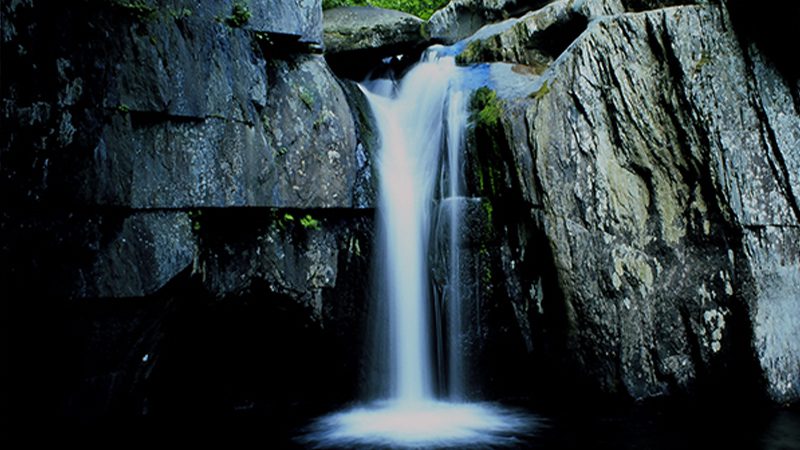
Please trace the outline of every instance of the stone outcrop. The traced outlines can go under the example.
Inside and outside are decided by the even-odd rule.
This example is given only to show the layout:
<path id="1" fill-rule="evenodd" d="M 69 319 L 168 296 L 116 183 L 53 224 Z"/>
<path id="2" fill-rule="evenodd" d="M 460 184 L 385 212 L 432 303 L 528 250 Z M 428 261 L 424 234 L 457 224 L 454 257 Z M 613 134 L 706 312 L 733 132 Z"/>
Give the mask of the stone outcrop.
<path id="1" fill-rule="evenodd" d="M 349 335 L 336 326 L 354 330 L 362 323 L 369 282 L 365 262 L 370 249 L 375 191 L 370 156 L 376 141 L 370 134 L 372 114 L 363 108 L 364 94 L 334 77 L 322 54 L 322 12 L 319 0 L 255 0 L 222 2 L 74 1 L 56 3 L 18 1 L 2 3 L 2 136 L 0 140 L 0 189 L 2 201 L 0 256 L 11 263 L 0 271 L 4 298 L 13 304 L 21 323 L 35 320 L 39 308 L 32 299 L 41 298 L 65 317 L 29 331 L 40 335 L 28 351 L 49 356 L 52 342 L 69 341 L 64 333 L 85 335 L 86 347 L 71 347 L 87 364 L 69 366 L 70 413 L 106 416 L 119 407 L 122 414 L 144 414 L 165 367 L 179 363 L 162 354 L 183 332 L 164 318 L 186 314 L 186 299 L 195 299 L 200 310 L 228 301 L 272 318 L 289 337 L 310 345 L 317 341 L 332 358 L 339 349 L 347 385 L 359 380 Z M 119 316 L 105 321 L 106 310 L 137 299 L 155 311 L 152 325 L 139 321 L 135 308 L 120 308 Z M 44 410 L 61 401 L 63 392 L 49 393 Z M 54 373 L 43 361 L 22 371 Z M 99 344 L 107 334 L 118 337 L 119 348 Z M 293 365 L 289 354 L 268 364 Z M 322 369 L 303 363 L 295 368 L 312 372 Z M 262 298 L 266 306 L 254 307 L 248 299 Z M 121 397 L 138 399 L 120 406 Z"/>
<path id="2" fill-rule="evenodd" d="M 446 6 L 432 15 L 428 22 L 428 33 L 432 39 L 449 44 L 454 43 L 471 35 L 485 24 L 505 19 L 546 4 L 547 0 L 540 0 L 529 2 L 514 0 L 453 0 Z"/>
<path id="3" fill-rule="evenodd" d="M 424 31 L 424 21 L 415 16 L 398 11 L 372 7 L 343 7 L 324 11 L 324 40 L 326 54 L 333 55 L 344 52 L 365 51 L 372 51 L 381 53 L 389 56 L 420 47 L 427 41 Z"/>
<path id="4" fill-rule="evenodd" d="M 426 30 L 426 23 L 417 17 L 403 12 L 372 7 L 342 7 L 324 11 L 324 35 L 326 60 L 337 75 L 347 79 L 360 80 L 369 75 L 387 59 L 392 59 L 395 67 L 407 67 L 418 59 L 418 55 L 431 43 Z"/>
<path id="5" fill-rule="evenodd" d="M 529 276 L 517 309 L 531 311 L 522 328 L 541 330 L 542 348 L 560 348 L 553 360 L 573 368 L 566 370 L 601 391 L 644 398 L 689 391 L 702 384 L 764 385 L 771 399 L 780 402 L 797 401 L 800 370 L 797 323 L 786 318 L 800 315 L 800 249 L 798 245 L 797 162 L 800 122 L 797 81 L 785 78 L 752 44 L 738 38 L 726 8 L 720 5 L 677 6 L 637 14 L 624 12 L 597 18 L 586 16 L 586 31 L 575 33 L 554 53 L 538 37 L 561 22 L 553 20 L 539 28 L 540 19 L 576 14 L 574 2 L 558 2 L 483 41 L 485 59 L 536 65 L 531 83 L 538 87 L 530 97 L 504 103 L 503 126 L 508 148 L 518 167 L 533 167 L 534 182 L 527 181 L 528 172 L 505 171 L 506 186 L 521 190 L 524 202 L 534 207 L 554 265 L 557 284 L 541 297 L 537 278 Z M 519 150 L 519 140 L 527 140 L 529 153 Z M 752 369 L 761 373 L 761 381 L 747 377 Z M 540 66 L 542 52 L 553 59 Z"/>

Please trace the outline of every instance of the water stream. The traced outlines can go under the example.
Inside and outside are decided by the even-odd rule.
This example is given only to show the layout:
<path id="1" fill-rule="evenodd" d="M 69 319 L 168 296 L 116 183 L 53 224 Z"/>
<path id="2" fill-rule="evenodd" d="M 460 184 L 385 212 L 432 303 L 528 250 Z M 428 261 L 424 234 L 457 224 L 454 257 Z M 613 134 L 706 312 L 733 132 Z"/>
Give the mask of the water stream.
<path id="1" fill-rule="evenodd" d="M 466 99 L 469 93 L 463 81 L 466 69 L 457 67 L 447 47 L 430 48 L 397 85 L 386 78 L 363 83 L 362 87 L 374 112 L 381 139 L 381 148 L 378 163 L 380 178 L 379 221 L 376 270 L 380 288 L 376 298 L 378 314 L 373 318 L 382 330 L 376 348 L 387 349 L 376 374 L 377 396 L 369 402 L 318 419 L 302 439 L 304 443 L 318 447 L 366 446 L 415 447 L 449 447 L 514 445 L 518 436 L 530 433 L 536 424 L 534 418 L 515 410 L 483 402 L 467 401 L 461 340 L 464 332 L 459 244 L 458 239 L 462 219 L 459 199 L 463 194 L 462 156 L 467 119 Z M 432 318 L 429 248 L 437 185 L 443 203 L 449 201 L 448 276 L 438 317 Z M 447 330 L 445 338 L 434 339 L 434 330 Z"/>

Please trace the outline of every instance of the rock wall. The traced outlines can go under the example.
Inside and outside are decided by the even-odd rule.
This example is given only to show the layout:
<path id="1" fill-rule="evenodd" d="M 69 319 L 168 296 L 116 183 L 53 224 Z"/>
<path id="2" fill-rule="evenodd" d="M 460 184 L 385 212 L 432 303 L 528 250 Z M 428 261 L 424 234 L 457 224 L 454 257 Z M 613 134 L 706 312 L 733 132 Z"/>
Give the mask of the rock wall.
<path id="1" fill-rule="evenodd" d="M 210 379 L 205 398 L 232 388 L 229 400 L 241 396 L 241 404 L 225 404 L 220 411 L 270 407 L 270 389 L 294 390 L 300 400 L 311 395 L 348 395 L 358 383 L 357 349 L 370 282 L 366 265 L 370 252 L 374 191 L 370 155 L 374 141 L 362 93 L 334 77 L 320 53 L 322 36 L 321 2 L 261 0 L 212 2 L 87 1 L 45 2 L 27 0 L 2 3 L 2 136 L 0 140 L 1 239 L 3 296 L 9 303 L 15 332 L 38 335 L 18 352 L 43 355 L 33 364 L 11 368 L 17 380 L 36 379 L 59 369 L 46 360 L 71 335 L 86 337 L 68 351 L 81 361 L 71 363 L 64 384 L 43 391 L 19 390 L 18 406 L 41 394 L 43 410 L 92 418 L 111 414 L 168 414 L 167 407 L 186 408 L 164 401 L 163 383 L 172 386 L 188 380 L 164 380 L 176 372 L 163 367 L 189 367 L 197 361 L 177 363 L 175 354 L 195 345 L 228 353 L 234 346 L 249 349 L 238 356 L 251 359 L 263 378 L 227 387 Z M 346 383 L 322 392 L 270 382 L 306 379 L 299 371 L 318 372 L 338 354 L 330 383 Z M 183 318 L 194 314 L 207 318 L 210 310 L 219 312 L 218 342 L 202 339 Z M 265 338 L 255 320 L 226 339 L 236 326 L 231 317 L 250 311 L 280 331 L 258 346 L 246 341 Z M 282 351 L 272 360 L 266 357 L 288 340 L 311 352 L 301 365 L 298 356 Z M 158 320 L 143 321 L 133 304 L 138 298 Z M 261 385 L 261 403 L 252 404 L 244 391 Z M 65 319 L 37 320 L 48 308 L 62 313 Z M 118 336 L 113 346 L 101 343 L 107 334 Z M 116 310 L 113 320 L 97 311 Z M 194 358 L 204 358 L 202 350 L 195 349 Z"/>
<path id="2" fill-rule="evenodd" d="M 506 187 L 531 208 L 549 248 L 526 248 L 527 252 L 551 258 L 558 283 L 542 295 L 538 274 L 506 273 L 506 277 L 522 280 L 522 296 L 510 299 L 523 311 L 521 328 L 533 330 L 532 345 L 550 356 L 548 363 L 557 373 L 561 366 L 577 383 L 598 391 L 640 398 L 734 387 L 764 392 L 777 403 L 799 399 L 800 355 L 796 317 L 800 317 L 800 250 L 797 237 L 800 215 L 797 206 L 797 149 L 800 144 L 800 85 L 743 33 L 723 3 L 677 6 L 643 3 L 620 5 L 562 1 L 522 17 L 501 32 L 467 45 L 463 60 L 507 62 L 530 74 L 531 95 L 502 102 L 505 154 L 516 162 L 499 172 Z M 505 207 L 495 195 L 494 211 Z"/>

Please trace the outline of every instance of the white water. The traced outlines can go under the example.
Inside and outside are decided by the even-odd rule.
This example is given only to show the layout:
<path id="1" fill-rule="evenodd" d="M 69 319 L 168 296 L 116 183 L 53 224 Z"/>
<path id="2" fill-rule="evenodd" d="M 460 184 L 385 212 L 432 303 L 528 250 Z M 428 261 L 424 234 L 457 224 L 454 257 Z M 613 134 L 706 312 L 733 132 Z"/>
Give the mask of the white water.
<path id="1" fill-rule="evenodd" d="M 454 200 L 463 196 L 463 171 L 461 165 L 461 155 L 464 150 L 464 137 L 468 117 L 464 91 L 456 90 L 449 98 L 447 110 L 447 132 L 448 188 L 443 197 L 451 199 L 449 210 L 449 235 L 448 284 L 446 297 L 448 316 L 448 361 L 447 382 L 449 398 L 458 401 L 463 400 L 465 395 L 465 384 L 462 342 L 464 328 L 462 310 L 461 256 L 460 252 L 459 231 L 462 225 L 462 203 Z"/>
<path id="2" fill-rule="evenodd" d="M 375 115 L 382 142 L 379 164 L 380 178 L 378 264 L 383 295 L 377 298 L 386 313 L 379 325 L 388 327 L 388 345 L 378 346 L 386 349 L 386 370 L 381 381 L 386 398 L 318 419 L 300 440 L 315 447 L 374 446 L 410 447 L 435 446 L 455 447 L 512 445 L 518 442 L 514 436 L 530 433 L 536 424 L 531 417 L 500 406 L 484 403 L 466 403 L 461 345 L 463 327 L 461 309 L 459 230 L 461 222 L 459 202 L 453 201 L 450 210 L 449 274 L 445 297 L 447 303 L 448 353 L 447 388 L 452 403 L 436 399 L 432 328 L 428 256 L 433 199 L 443 157 L 447 162 L 447 172 L 440 196 L 454 199 L 463 195 L 462 158 L 467 117 L 465 95 L 460 84 L 461 68 L 456 67 L 453 56 L 439 56 L 436 49 L 427 52 L 422 61 L 412 68 L 397 87 L 387 80 L 371 82 L 365 92 Z M 447 148 L 447 155 L 441 155 L 442 146 Z"/>
<path id="3" fill-rule="evenodd" d="M 401 85 L 396 97 L 386 97 L 366 91 L 381 135 L 382 148 L 379 159 L 380 187 L 379 212 L 380 216 L 378 254 L 384 257 L 384 269 L 379 281 L 385 288 L 386 298 L 378 300 L 388 303 L 389 351 L 389 394 L 400 402 L 415 402 L 433 398 L 433 374 L 430 349 L 429 286 L 427 259 L 430 230 L 430 211 L 439 163 L 442 140 L 443 105 L 456 64 L 446 64 L 422 63 L 410 72 Z"/>

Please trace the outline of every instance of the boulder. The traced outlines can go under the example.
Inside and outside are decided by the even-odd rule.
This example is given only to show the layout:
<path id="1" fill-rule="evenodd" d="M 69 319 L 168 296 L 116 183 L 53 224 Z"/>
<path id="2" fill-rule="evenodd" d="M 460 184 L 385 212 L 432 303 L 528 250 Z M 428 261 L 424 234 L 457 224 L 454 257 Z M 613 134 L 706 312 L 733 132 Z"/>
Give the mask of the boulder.
<path id="1" fill-rule="evenodd" d="M 563 302 L 544 300 L 542 315 L 563 314 L 564 319 L 544 321 L 564 327 L 566 358 L 582 380 L 603 391 L 643 398 L 684 391 L 702 383 L 759 385 L 759 381 L 747 378 L 751 365 L 758 366 L 769 396 L 778 403 L 800 399 L 800 353 L 797 348 L 798 322 L 785 319 L 800 315 L 798 274 L 800 270 L 797 195 L 797 155 L 791 151 L 799 145 L 800 116 L 792 102 L 799 92 L 752 47 L 741 47 L 724 8 L 708 5 L 666 8 L 639 14 L 625 14 L 598 19 L 543 73 L 542 87 L 529 98 L 526 121 L 542 208 L 542 228 L 547 238 Z"/>
<path id="2" fill-rule="evenodd" d="M 325 10 L 324 15 L 324 39 L 326 54 L 331 55 L 346 52 L 369 51 L 387 56 L 392 56 L 421 46 L 429 40 L 424 34 L 424 21 L 415 16 L 398 11 L 372 7 L 344 7 Z"/>
<path id="3" fill-rule="evenodd" d="M 515 16 L 548 3 L 548 0 L 538 0 L 531 2 L 527 2 L 516 0 L 453 0 L 443 8 L 433 14 L 427 24 L 427 30 L 431 39 L 448 44 L 457 42 L 471 35 L 487 23 L 495 22 Z"/>
<path id="4" fill-rule="evenodd" d="M 457 60 L 460 64 L 467 64 L 485 62 L 503 62 L 526 65 L 532 68 L 535 73 L 542 73 L 587 27 L 587 18 L 579 13 L 573 3 L 562 0 L 528 13 L 517 19 L 510 19 L 503 27 L 486 27 L 468 39 L 464 50 L 458 55 Z"/>

